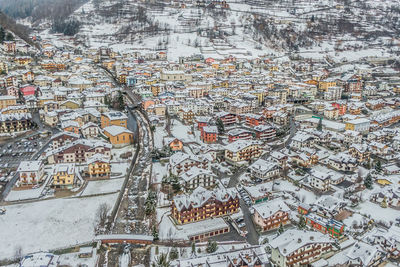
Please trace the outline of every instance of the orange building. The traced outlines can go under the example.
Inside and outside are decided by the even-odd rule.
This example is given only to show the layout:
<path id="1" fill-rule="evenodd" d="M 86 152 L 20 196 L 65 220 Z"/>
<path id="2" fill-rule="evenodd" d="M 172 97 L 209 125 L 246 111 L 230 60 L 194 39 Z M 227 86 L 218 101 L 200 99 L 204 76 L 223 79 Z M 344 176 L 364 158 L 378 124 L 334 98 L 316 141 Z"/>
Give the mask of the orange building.
<path id="1" fill-rule="evenodd" d="M 191 195 L 181 195 L 175 196 L 171 205 L 171 214 L 177 224 L 183 224 L 190 223 L 217 217 L 220 216 L 226 216 L 230 214 L 237 213 L 239 210 L 239 199 L 238 195 L 234 190 L 226 189 L 220 189 L 213 191 L 209 191 L 200 186 L 193 191 Z"/>
<path id="2" fill-rule="evenodd" d="M 119 126 L 127 128 L 127 117 L 124 113 L 115 111 L 111 112 L 103 113 L 101 116 L 101 128 L 104 128 L 110 126 Z"/>
<path id="3" fill-rule="evenodd" d="M 339 111 L 339 115 L 341 116 L 345 114 L 346 114 L 347 109 L 347 105 L 344 103 L 334 102 L 336 103 L 332 103 L 332 106 Z"/>
<path id="4" fill-rule="evenodd" d="M 169 141 L 168 146 L 170 147 L 171 151 L 182 151 L 183 149 L 183 142 L 176 138 L 171 141 Z"/>
<path id="5" fill-rule="evenodd" d="M 128 145 L 133 143 L 133 132 L 132 132 L 125 128 L 120 126 L 118 126 L 112 125 L 114 126 L 109 126 L 104 128 L 104 133 L 109 139 L 112 145 L 116 147 L 120 147 Z"/>
<path id="6" fill-rule="evenodd" d="M 201 140 L 205 143 L 209 143 L 207 144 L 214 143 L 217 141 L 218 130 L 216 126 L 203 126 L 201 132 Z"/>
<path id="7" fill-rule="evenodd" d="M 257 126 L 261 125 L 263 123 L 263 119 L 262 115 L 252 114 L 246 114 L 245 118 L 246 120 L 246 125 L 254 127 Z"/>

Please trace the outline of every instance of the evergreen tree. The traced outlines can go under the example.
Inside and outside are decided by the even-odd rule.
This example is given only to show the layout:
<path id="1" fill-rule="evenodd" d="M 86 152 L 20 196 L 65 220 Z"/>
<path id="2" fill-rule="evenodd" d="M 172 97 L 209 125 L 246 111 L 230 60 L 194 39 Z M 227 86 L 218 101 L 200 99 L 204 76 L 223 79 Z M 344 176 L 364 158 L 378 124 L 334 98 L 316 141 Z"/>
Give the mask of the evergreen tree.
<path id="1" fill-rule="evenodd" d="M 156 227 L 154 224 L 152 234 L 155 241 L 159 240 L 159 235 Z"/>
<path id="2" fill-rule="evenodd" d="M 278 230 L 278 235 L 280 235 L 284 232 L 284 228 L 282 223 L 281 223 Z"/>
<path id="3" fill-rule="evenodd" d="M 364 182 L 365 187 L 368 189 L 372 189 L 372 178 L 370 174 L 368 174 L 365 179 Z"/>
<path id="4" fill-rule="evenodd" d="M 5 37 L 5 40 L 8 41 L 13 41 L 14 40 L 14 36 L 10 33 L 8 32 Z"/>
<path id="5" fill-rule="evenodd" d="M 316 128 L 318 131 L 322 131 L 322 118 L 320 118 L 318 124 Z"/>
<path id="6" fill-rule="evenodd" d="M 170 261 L 168 259 L 167 254 L 163 253 L 158 257 L 156 258 L 155 262 L 152 263 L 152 267 L 167 267 L 171 266 Z"/>
<path id="7" fill-rule="evenodd" d="M 125 103 L 123 95 L 120 90 L 119 92 L 118 97 L 117 101 L 118 100 L 119 109 L 123 110 L 121 109 L 123 109 L 125 105 L 124 101 Z"/>
<path id="8" fill-rule="evenodd" d="M 381 172 L 382 171 L 382 167 L 380 159 L 379 161 L 378 159 L 375 165 L 375 168 L 377 172 Z"/>
<path id="9" fill-rule="evenodd" d="M 218 132 L 219 134 L 223 134 L 225 132 L 224 125 L 221 119 L 219 117 L 216 121 L 217 129 L 218 127 Z"/>
<path id="10" fill-rule="evenodd" d="M 3 27 L 0 27 L 0 43 L 3 43 L 4 42 L 6 33 L 5 32 Z"/>
<path id="11" fill-rule="evenodd" d="M 176 247 L 172 247 L 169 254 L 169 259 L 172 261 L 178 258 L 179 256 L 178 251 Z"/>
<path id="12" fill-rule="evenodd" d="M 196 249 L 195 242 L 192 242 L 191 245 L 191 249 L 192 255 L 195 255 L 196 253 Z"/>
<path id="13" fill-rule="evenodd" d="M 301 215 L 299 221 L 298 227 L 301 229 L 304 229 L 306 226 L 306 222 L 304 216 Z"/>
<path id="14" fill-rule="evenodd" d="M 216 242 L 214 241 L 210 241 L 209 239 L 206 250 L 208 254 L 209 253 L 213 253 L 217 250 L 218 246 Z"/>

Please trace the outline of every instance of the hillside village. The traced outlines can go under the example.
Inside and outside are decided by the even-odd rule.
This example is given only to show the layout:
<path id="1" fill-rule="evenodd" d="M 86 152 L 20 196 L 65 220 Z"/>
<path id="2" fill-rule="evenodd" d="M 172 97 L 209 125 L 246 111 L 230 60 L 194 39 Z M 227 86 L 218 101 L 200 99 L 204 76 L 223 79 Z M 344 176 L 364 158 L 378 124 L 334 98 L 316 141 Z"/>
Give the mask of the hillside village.
<path id="1" fill-rule="evenodd" d="M 400 118 L 399 39 L 380 39 L 385 45 L 363 40 L 363 47 L 336 39 L 336 52 L 322 49 L 315 51 L 299 48 L 290 53 L 271 45 L 271 50 L 247 45 L 248 39 L 239 47 L 240 40 L 224 33 L 210 37 L 207 33 L 197 33 L 198 46 L 180 44 L 175 35 L 185 35 L 183 21 L 190 25 L 199 15 L 193 11 L 209 8 L 220 11 L 259 5 L 262 14 L 262 3 L 219 1 L 171 1 L 163 12 L 177 11 L 181 28 L 171 33 L 171 41 L 160 44 L 157 49 L 151 46 L 159 37 L 143 36 L 129 44 L 119 43 L 111 37 L 98 35 L 85 24 L 80 34 L 67 36 L 49 31 L 33 31 L 30 36 L 41 49 L 29 45 L 10 31 L 0 45 L 0 230 L 0 266 L 147 266 L 313 266 L 397 266 L 400 254 Z M 282 9 L 275 23 L 285 25 L 296 17 L 293 10 Z M 72 15 L 78 16 L 95 8 L 90 0 Z M 84 38 L 86 30 L 94 34 Z M 343 9 L 338 3 L 334 8 Z"/>

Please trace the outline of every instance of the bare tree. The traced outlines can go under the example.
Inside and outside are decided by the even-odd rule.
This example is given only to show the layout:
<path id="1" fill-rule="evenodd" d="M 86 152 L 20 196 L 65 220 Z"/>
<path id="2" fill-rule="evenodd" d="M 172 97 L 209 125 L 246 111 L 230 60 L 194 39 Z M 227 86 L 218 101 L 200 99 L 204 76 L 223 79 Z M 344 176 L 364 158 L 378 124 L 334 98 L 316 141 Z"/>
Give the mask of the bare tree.
<path id="1" fill-rule="evenodd" d="M 21 260 L 23 254 L 22 253 L 22 247 L 19 245 L 15 247 L 14 255 L 14 259 L 19 261 L 20 260 Z"/>
<path id="2" fill-rule="evenodd" d="M 103 203 L 98 207 L 97 211 L 96 216 L 99 220 L 99 224 L 102 225 L 104 225 L 106 221 L 108 214 L 110 210 L 110 206 L 105 203 Z"/>

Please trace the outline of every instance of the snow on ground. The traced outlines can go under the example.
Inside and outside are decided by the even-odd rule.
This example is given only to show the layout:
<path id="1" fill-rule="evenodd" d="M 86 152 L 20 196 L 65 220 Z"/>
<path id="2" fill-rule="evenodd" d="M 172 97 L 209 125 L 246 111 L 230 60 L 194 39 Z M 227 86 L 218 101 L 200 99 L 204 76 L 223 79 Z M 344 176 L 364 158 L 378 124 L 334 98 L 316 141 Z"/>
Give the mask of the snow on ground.
<path id="1" fill-rule="evenodd" d="M 5 200 L 8 201 L 16 201 L 21 200 L 34 199 L 39 198 L 45 186 L 44 183 L 40 188 L 23 190 L 11 190 Z"/>
<path id="2" fill-rule="evenodd" d="M 111 162 L 120 162 L 121 160 L 125 160 L 127 161 L 132 158 L 134 153 L 135 153 L 135 150 L 133 145 L 129 145 L 131 146 L 127 146 L 120 148 L 116 148 L 112 149 L 111 154 L 112 152 L 112 158 Z M 133 154 L 127 159 L 121 159 L 121 155 L 127 153 L 127 152 L 131 152 Z"/>
<path id="3" fill-rule="evenodd" d="M 194 142 L 197 140 L 193 134 L 188 134 L 191 133 L 192 131 L 192 127 L 188 125 L 183 125 L 180 121 L 176 120 L 173 120 L 171 123 L 171 131 L 172 135 L 180 140 L 185 143 Z"/>
<path id="4" fill-rule="evenodd" d="M 167 132 L 165 131 L 165 127 L 156 127 L 155 131 L 154 132 L 154 142 L 155 148 L 160 149 L 163 147 L 163 138 L 167 136 Z"/>
<path id="5" fill-rule="evenodd" d="M 309 204 L 314 204 L 318 197 L 312 192 L 298 187 L 286 180 L 276 180 L 274 190 L 293 192 L 298 196 L 301 201 L 302 201 L 304 197 L 304 203 Z M 277 182 L 279 182 L 279 185 L 277 185 Z"/>
<path id="6" fill-rule="evenodd" d="M 96 220 L 96 214 L 98 207 L 103 203 L 107 203 L 111 208 L 117 199 L 117 194 L 103 196 L 86 198 L 72 198 L 56 199 L 6 206 L 6 214 L 0 216 L 0 247 L 0 259 L 4 259 L 13 257 L 16 247 L 21 245 L 23 254 L 65 247 L 87 242 L 91 242 L 94 236 L 94 227 Z"/>
<path id="7" fill-rule="evenodd" d="M 122 176 L 126 175 L 128 169 L 130 165 L 130 163 L 128 162 L 125 162 L 121 163 L 112 163 L 111 166 L 111 172 L 112 174 L 117 173 L 119 174 L 119 179 Z"/>
<path id="8" fill-rule="evenodd" d="M 71 253 L 65 254 L 60 255 L 59 261 L 62 265 L 75 266 L 86 266 L 95 266 L 96 264 L 96 249 L 93 249 L 93 256 L 89 258 L 79 258 L 79 252 L 75 253 Z"/>
<path id="9" fill-rule="evenodd" d="M 153 181 L 151 182 L 156 183 L 161 183 L 162 181 L 163 176 L 168 174 L 167 168 L 167 164 L 164 164 L 164 165 L 159 162 L 155 162 L 157 163 L 153 163 L 152 169 L 153 175 L 152 173 Z"/>
<path id="10" fill-rule="evenodd" d="M 374 218 L 377 222 L 380 221 L 384 221 L 385 223 L 394 222 L 395 222 L 398 217 L 400 216 L 399 212 L 393 209 L 389 208 L 382 208 L 381 206 L 371 202 L 367 201 L 367 202 L 362 203 L 357 207 L 353 210 L 360 212 L 362 215 L 369 216 L 369 218 Z M 379 216 L 378 217 L 375 215 L 379 214 Z"/>
<path id="11" fill-rule="evenodd" d="M 86 187 L 82 193 L 81 194 L 82 196 L 86 196 L 100 194 L 111 193 L 116 192 L 120 190 L 124 180 L 124 178 L 120 178 L 118 179 L 103 180 L 95 181 L 89 181 Z"/>

